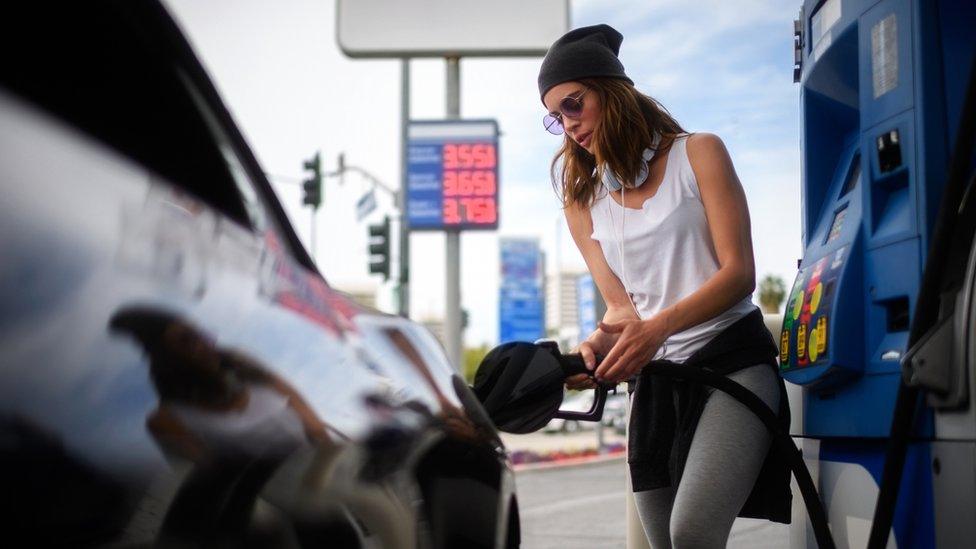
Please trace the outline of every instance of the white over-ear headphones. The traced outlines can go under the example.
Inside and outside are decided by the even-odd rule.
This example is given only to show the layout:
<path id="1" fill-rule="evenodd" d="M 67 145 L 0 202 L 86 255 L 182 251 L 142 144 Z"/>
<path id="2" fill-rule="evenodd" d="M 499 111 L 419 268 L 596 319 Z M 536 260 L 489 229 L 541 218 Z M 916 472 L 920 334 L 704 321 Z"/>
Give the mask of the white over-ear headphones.
<path id="1" fill-rule="evenodd" d="M 641 186 L 647 179 L 649 171 L 648 163 L 654 158 L 655 151 L 649 148 L 645 148 L 642 153 L 642 162 L 636 179 L 633 185 L 634 188 Z M 609 192 L 620 191 L 623 187 L 618 178 L 610 169 L 602 169 L 602 182 Z"/>

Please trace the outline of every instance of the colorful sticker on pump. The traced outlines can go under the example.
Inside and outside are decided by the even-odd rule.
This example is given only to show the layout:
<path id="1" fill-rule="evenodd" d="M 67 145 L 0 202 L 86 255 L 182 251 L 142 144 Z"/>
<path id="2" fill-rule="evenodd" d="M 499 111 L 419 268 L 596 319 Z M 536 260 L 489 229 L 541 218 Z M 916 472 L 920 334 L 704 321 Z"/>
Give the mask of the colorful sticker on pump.
<path id="1" fill-rule="evenodd" d="M 807 332 L 807 328 L 806 324 L 800 324 L 797 331 L 797 354 L 798 362 L 802 363 L 806 355 Z"/>
<path id="2" fill-rule="evenodd" d="M 780 367 L 784 368 L 788 366 L 789 354 L 789 343 L 790 329 L 784 329 L 781 334 L 780 351 Z"/>
<path id="3" fill-rule="evenodd" d="M 826 328 L 827 318 L 822 316 L 817 320 L 816 327 L 810 331 L 809 340 L 807 346 L 810 362 L 813 363 L 825 356 L 826 346 Z"/>
<path id="4" fill-rule="evenodd" d="M 826 352 L 827 344 L 827 316 L 823 316 L 818 319 L 817 324 L 816 331 L 818 335 L 817 344 L 817 353 L 822 356 Z"/>
<path id="5" fill-rule="evenodd" d="M 809 358 L 811 363 L 816 362 L 819 357 L 819 345 L 818 336 L 819 332 L 816 328 L 810 331 L 809 340 L 807 346 L 809 353 Z"/>
<path id="6" fill-rule="evenodd" d="M 802 311 L 803 302 L 806 297 L 803 290 L 809 270 L 807 269 L 798 272 L 789 296 L 784 314 L 784 320 L 783 329 L 792 330 Z"/>
<path id="7" fill-rule="evenodd" d="M 813 290 L 810 301 L 810 313 L 815 314 L 819 308 L 823 295 L 823 283 L 818 281 Z"/>
<path id="8" fill-rule="evenodd" d="M 793 306 L 791 312 L 791 320 L 795 320 L 800 318 L 800 316 L 805 296 L 803 289 L 799 289 L 799 291 L 797 292 L 793 302 Z"/>

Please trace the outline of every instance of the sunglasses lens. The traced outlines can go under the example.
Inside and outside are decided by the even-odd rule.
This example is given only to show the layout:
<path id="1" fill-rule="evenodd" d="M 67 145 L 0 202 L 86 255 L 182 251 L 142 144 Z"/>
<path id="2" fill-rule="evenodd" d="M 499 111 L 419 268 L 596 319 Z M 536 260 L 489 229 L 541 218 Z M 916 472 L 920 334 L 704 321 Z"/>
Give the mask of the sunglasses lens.
<path id="1" fill-rule="evenodd" d="M 543 119 L 545 129 L 550 133 L 554 135 L 559 135 L 563 133 L 563 129 L 562 125 L 559 120 L 555 117 L 551 115 L 546 114 Z"/>
<path id="2" fill-rule="evenodd" d="M 573 117 L 577 117 L 582 114 L 583 106 L 581 101 L 575 98 L 567 97 L 560 102 L 560 111 L 566 116 Z"/>

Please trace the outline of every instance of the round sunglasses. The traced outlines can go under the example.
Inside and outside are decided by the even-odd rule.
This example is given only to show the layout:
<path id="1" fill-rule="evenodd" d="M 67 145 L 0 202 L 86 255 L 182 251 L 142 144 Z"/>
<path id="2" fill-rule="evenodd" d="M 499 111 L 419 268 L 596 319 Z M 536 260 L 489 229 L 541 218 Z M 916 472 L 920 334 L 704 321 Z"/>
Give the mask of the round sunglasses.
<path id="1" fill-rule="evenodd" d="M 574 119 L 582 115 L 583 107 L 583 97 L 590 88 L 587 88 L 577 94 L 568 96 L 562 99 L 558 106 L 559 112 L 547 113 L 543 118 L 544 127 L 550 133 L 554 135 L 560 135 L 564 133 L 564 127 L 562 121 L 563 116 Z"/>

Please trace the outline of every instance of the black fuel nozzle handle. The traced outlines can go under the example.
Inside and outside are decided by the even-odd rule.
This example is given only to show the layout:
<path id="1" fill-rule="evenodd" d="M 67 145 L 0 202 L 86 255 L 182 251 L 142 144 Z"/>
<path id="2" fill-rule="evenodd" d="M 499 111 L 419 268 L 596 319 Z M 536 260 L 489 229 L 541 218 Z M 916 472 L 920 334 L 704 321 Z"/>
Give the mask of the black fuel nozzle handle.
<path id="1" fill-rule="evenodd" d="M 581 354 L 566 354 L 558 356 L 560 364 L 566 376 L 581 374 L 585 374 L 594 379 L 595 369 L 591 370 L 587 367 Z M 595 364 L 598 366 L 602 361 L 604 357 L 601 355 L 596 355 L 596 359 Z"/>
<path id="2" fill-rule="evenodd" d="M 549 339 L 537 340 L 535 344 L 549 351 L 558 361 L 566 377 L 579 374 L 585 374 L 594 379 L 595 368 L 591 370 L 587 368 L 582 355 L 578 353 L 562 354 L 556 341 Z M 599 365 L 605 357 L 602 355 L 595 355 L 595 366 Z"/>
<path id="3" fill-rule="evenodd" d="M 608 392 L 616 387 L 616 384 L 597 382 L 594 400 L 589 411 L 583 412 L 565 411 L 561 410 L 556 413 L 554 417 L 563 419 L 596 422 L 601 421 Z M 566 377 L 579 374 L 585 374 L 594 379 L 594 370 L 588 369 L 581 354 L 559 354 L 557 357 Z M 604 356 L 596 355 L 596 365 L 599 365 Z"/>

